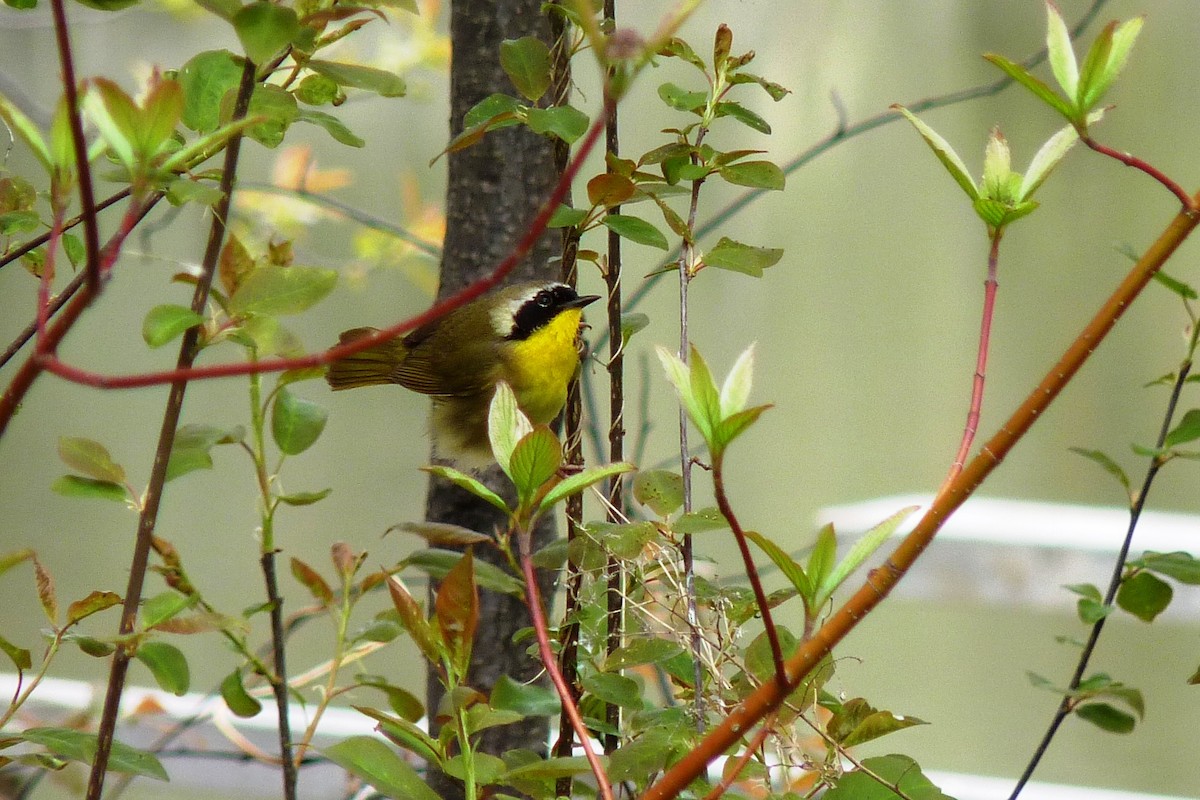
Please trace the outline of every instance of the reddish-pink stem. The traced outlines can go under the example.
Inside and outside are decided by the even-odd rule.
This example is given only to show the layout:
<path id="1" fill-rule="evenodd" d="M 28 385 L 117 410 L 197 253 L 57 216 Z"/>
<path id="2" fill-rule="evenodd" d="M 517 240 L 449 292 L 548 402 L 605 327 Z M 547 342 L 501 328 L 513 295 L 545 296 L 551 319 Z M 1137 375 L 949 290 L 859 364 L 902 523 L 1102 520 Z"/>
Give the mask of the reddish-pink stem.
<path id="1" fill-rule="evenodd" d="M 998 230 L 992 237 L 988 260 L 987 277 L 985 281 L 985 292 L 976 365 L 968 414 L 959 450 L 940 489 L 939 494 L 955 480 L 965 465 L 979 425 L 985 385 L 991 328 L 998 285 L 997 277 L 998 269 L 998 248 L 1003 234 Z"/>
<path id="2" fill-rule="evenodd" d="M 1181 203 L 1184 209 L 1191 210 L 1196 210 L 1197 206 L 1195 202 L 1183 188 L 1164 173 L 1143 160 L 1127 152 L 1122 152 L 1097 142 L 1088 135 L 1082 135 L 1081 139 L 1085 145 L 1097 152 L 1112 158 L 1126 165 L 1143 172 L 1158 182 L 1174 194 Z"/>
<path id="3" fill-rule="evenodd" d="M 530 550 L 529 534 L 522 530 L 518 535 L 520 550 L 520 558 L 530 612 L 541 660 L 560 698 L 563 708 L 569 719 L 597 782 L 600 795 L 605 800 L 614 800 L 610 783 L 603 767 L 591 745 L 588 731 L 575 704 L 572 693 L 560 671 L 549 640 L 549 633 Z"/>
<path id="4" fill-rule="evenodd" d="M 45 333 L 45 328 L 49 319 L 50 299 L 50 290 L 55 275 L 56 257 L 58 246 L 62 233 L 63 209 L 57 208 L 54 212 L 48 245 L 39 283 L 36 313 L 36 326 L 39 350 Z"/>
<path id="5" fill-rule="evenodd" d="M 771 650 L 776 681 L 785 686 L 788 679 L 781 646 L 765 592 L 750 550 L 745 533 L 726 495 L 723 476 L 723 456 L 717 453 L 712 461 L 714 494 L 719 510 L 730 526 L 736 541 L 744 563 L 744 567 L 764 623 L 764 628 Z"/>

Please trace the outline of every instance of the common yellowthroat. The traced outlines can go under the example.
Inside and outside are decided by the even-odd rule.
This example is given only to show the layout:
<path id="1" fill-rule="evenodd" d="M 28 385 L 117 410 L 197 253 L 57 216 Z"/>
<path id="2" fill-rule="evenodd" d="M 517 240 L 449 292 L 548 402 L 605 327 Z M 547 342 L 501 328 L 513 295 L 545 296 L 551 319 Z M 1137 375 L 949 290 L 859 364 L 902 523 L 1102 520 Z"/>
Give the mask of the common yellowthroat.
<path id="1" fill-rule="evenodd" d="M 512 388 L 521 409 L 534 423 L 550 423 L 565 405 L 567 385 L 578 368 L 579 357 L 576 343 L 584 307 L 598 299 L 597 295 L 579 296 L 573 288 L 558 282 L 528 282 L 504 287 L 482 296 L 405 335 L 331 363 L 326 378 L 333 390 L 392 383 L 432 397 L 431 428 L 437 454 L 468 466 L 478 466 L 492 461 L 487 422 L 490 403 L 498 381 L 506 381 Z M 339 343 L 352 342 L 377 331 L 370 327 L 347 330 L 339 336 Z"/>

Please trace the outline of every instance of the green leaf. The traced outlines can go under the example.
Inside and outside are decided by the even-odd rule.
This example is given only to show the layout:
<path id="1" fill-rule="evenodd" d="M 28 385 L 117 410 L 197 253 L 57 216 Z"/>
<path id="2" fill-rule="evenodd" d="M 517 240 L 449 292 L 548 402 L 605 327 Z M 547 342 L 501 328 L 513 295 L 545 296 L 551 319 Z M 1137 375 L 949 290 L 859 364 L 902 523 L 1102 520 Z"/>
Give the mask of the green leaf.
<path id="1" fill-rule="evenodd" d="M 184 90 L 184 105 L 182 119 L 185 126 L 199 133 L 208 133 L 216 130 L 221 124 L 221 102 L 226 93 L 238 86 L 242 72 L 241 59 L 227 50 L 215 50 L 201 53 L 193 57 L 179 70 L 178 79 Z"/>
<path id="2" fill-rule="evenodd" d="M 331 292 L 337 281 L 337 270 L 312 267 L 296 266 L 286 267 L 267 265 L 252 270 L 244 279 L 230 299 L 230 313 L 236 316 L 253 315 L 280 316 L 301 313 L 319 302 Z"/>
<path id="3" fill-rule="evenodd" d="M 0 635 L 0 648 L 10 659 L 18 671 L 23 671 L 28 670 L 32 667 L 31 654 L 29 650 L 13 644 Z"/>
<path id="4" fill-rule="evenodd" d="M 526 108 L 519 100 L 507 94 L 495 93 L 478 102 L 464 114 L 463 123 L 464 130 L 486 123 L 499 117 L 515 117 L 517 112 Z"/>
<path id="5" fill-rule="evenodd" d="M 257 65 L 267 64 L 296 37 L 301 27 L 297 14 L 292 8 L 258 0 L 243 7 L 233 15 L 232 23 L 248 58 Z"/>
<path id="6" fill-rule="evenodd" d="M 608 213 L 603 219 L 602 223 L 620 236 L 636 243 L 658 248 L 664 251 L 668 249 L 668 243 L 665 236 L 652 224 L 637 217 L 621 214 Z"/>
<path id="7" fill-rule="evenodd" d="M 741 273 L 761 278 L 763 270 L 776 264 L 782 257 L 784 250 L 776 248 L 755 247 L 738 242 L 722 236 L 715 246 L 704 255 L 704 263 L 709 266 Z"/>
<path id="8" fill-rule="evenodd" d="M 1046 39 L 1048 58 L 1054 76 L 1068 98 L 1076 98 L 1079 82 L 1079 70 L 1069 30 L 1064 19 L 1056 6 L 1051 2 L 1047 2 L 1047 34 Z"/>
<path id="9" fill-rule="evenodd" d="M 554 106 L 549 108 L 529 108 L 525 115 L 526 123 L 532 132 L 542 135 L 551 134 L 568 144 L 572 144 L 584 135 L 591 122 L 584 113 L 571 106 Z"/>
<path id="10" fill-rule="evenodd" d="M 0 213 L 0 236 L 12 236 L 32 231 L 38 228 L 40 224 L 40 218 L 36 212 L 23 210 Z"/>
<path id="11" fill-rule="evenodd" d="M 292 91 L 298 101 L 305 104 L 317 106 L 334 103 L 339 97 L 341 93 L 339 86 L 335 81 L 322 75 L 311 74 L 304 77 Z"/>
<path id="12" fill-rule="evenodd" d="M 656 664 L 667 660 L 684 651 L 678 643 L 666 639 L 654 638 L 636 638 L 616 650 L 604 661 L 603 668 L 604 672 L 616 672 L 622 669 L 643 664 Z"/>
<path id="13" fill-rule="evenodd" d="M 324 129 L 334 139 L 340 143 L 353 147 L 361 147 L 365 146 L 365 140 L 355 134 L 338 118 L 328 113 L 309 109 L 299 110 L 298 121 L 314 124 Z"/>
<path id="14" fill-rule="evenodd" d="M 980 197 L 980 193 L 962 160 L 948 142 L 931 128 L 901 105 L 891 106 L 904 116 L 914 126 L 943 165 L 967 195 L 974 201 Z"/>
<path id="15" fill-rule="evenodd" d="M 718 171 L 722 178 L 729 183 L 742 186 L 772 190 L 781 190 L 785 188 L 786 178 L 784 172 L 774 163 L 764 160 L 744 161 L 722 166 Z"/>
<path id="16" fill-rule="evenodd" d="M 547 224 L 548 228 L 554 229 L 577 226 L 587 218 L 587 211 L 582 209 L 574 209 L 567 205 L 562 204 L 553 212 L 550 219 Z"/>
<path id="17" fill-rule="evenodd" d="M 996 66 L 1068 120 L 1074 120 L 1077 115 L 1074 109 L 1073 100 L 1069 102 L 1057 93 L 1049 86 L 1031 74 L 1022 66 L 999 55 L 990 53 L 983 55 L 985 59 Z"/>
<path id="18" fill-rule="evenodd" d="M 1147 551 L 1141 559 L 1131 562 L 1131 566 L 1140 567 L 1174 579 L 1189 585 L 1200 585 L 1200 560 L 1186 552 L 1159 553 L 1152 551 Z"/>
<path id="19" fill-rule="evenodd" d="M 300 114 L 296 99 L 292 94 L 275 85 L 267 84 L 260 84 L 253 90 L 248 110 L 247 116 L 258 121 L 246 128 L 246 134 L 267 148 L 275 148 L 282 142 L 287 130 Z M 220 114 L 222 119 L 232 119 L 235 96 L 236 92 L 227 92 L 221 100 Z"/>
<path id="20" fill-rule="evenodd" d="M 501 42 L 499 48 L 499 57 L 500 65 L 518 91 L 530 101 L 535 102 L 546 92 L 551 82 L 551 61 L 549 47 L 541 40 L 531 35 L 517 39 L 508 39 Z"/>
<path id="21" fill-rule="evenodd" d="M 139 111 L 131 97 L 115 83 L 105 78 L 95 78 L 90 88 L 83 97 L 82 106 L 116 159 L 126 167 L 131 169 L 138 163 L 139 157 L 136 147 Z"/>
<path id="22" fill-rule="evenodd" d="M 410 565 L 419 568 L 435 579 L 443 579 L 462 558 L 462 552 L 432 548 L 412 553 L 401 562 L 402 566 Z M 476 561 L 474 565 L 475 581 L 478 587 L 522 598 L 524 597 L 524 585 L 522 581 L 499 567 L 483 561 Z"/>
<path id="23" fill-rule="evenodd" d="M 539 514 L 544 512 L 560 501 L 593 485 L 616 475 L 636 470 L 634 465 L 623 462 L 619 462 L 594 468 L 587 469 L 580 473 L 569 476 L 555 485 L 544 497 L 538 507 Z"/>
<path id="24" fill-rule="evenodd" d="M 512 479 L 510 468 L 510 460 L 517 443 L 533 430 L 532 424 L 520 408 L 515 395 L 507 382 L 501 381 L 497 385 L 489 407 L 488 426 L 489 439 L 494 456 L 504 472 Z"/>
<path id="25" fill-rule="evenodd" d="M 684 514 L 675 520 L 671 527 L 675 532 L 683 534 L 695 534 L 728 528 L 728 524 L 717 508 L 711 507 Z"/>
<path id="26" fill-rule="evenodd" d="M 1128 476 L 1122 468 L 1111 458 L 1101 451 L 1073 447 L 1069 450 L 1098 464 L 1114 477 L 1124 488 L 1128 496 L 1132 490 Z"/>
<path id="27" fill-rule="evenodd" d="M 97 750 L 97 735 L 66 728 L 26 728 L 20 735 L 23 740 L 43 746 L 60 757 L 89 764 L 93 761 Z M 168 775 L 156 757 L 150 753 L 136 749 L 117 741 L 113 741 L 107 769 L 114 772 L 136 775 L 167 781 Z"/>
<path id="28" fill-rule="evenodd" d="M 315 59 L 311 59 L 305 64 L 309 69 L 334 81 L 339 85 L 371 91 L 384 97 L 400 97 L 406 93 L 406 85 L 404 79 L 391 72 L 371 67 Z"/>
<path id="29" fill-rule="evenodd" d="M 414 534 L 422 538 L 431 545 L 437 547 L 462 547 L 494 541 L 492 537 L 458 525 L 447 523 L 423 522 L 408 522 L 395 525 L 388 529 L 385 533 L 390 533 L 393 529 Z"/>
<path id="30" fill-rule="evenodd" d="M 603 672 L 599 673 L 588 671 L 583 676 L 581 682 L 585 691 L 605 702 L 634 710 L 641 710 L 646 704 L 641 686 L 636 680 L 616 673 Z"/>
<path id="31" fill-rule="evenodd" d="M 822 796 L 822 800 L 953 800 L 938 789 L 922 772 L 918 764 L 908 756 L 893 754 L 884 756 L 863 759 L 861 769 L 855 769 L 843 774 L 837 784 Z M 890 787 L 895 786 L 904 794 L 899 794 Z"/>
<path id="32" fill-rule="evenodd" d="M 438 795 L 427 786 L 415 769 L 402 759 L 386 744 L 371 736 L 352 736 L 321 750 L 326 757 L 373 787 L 387 797 L 399 800 L 439 800 Z"/>
<path id="33" fill-rule="evenodd" d="M 715 115 L 719 117 L 728 116 L 741 122 L 753 130 L 767 135 L 771 134 L 772 130 L 768 122 L 756 113 L 735 102 L 726 101 L 717 103 L 715 107 Z"/>
<path id="34" fill-rule="evenodd" d="M 760 76 L 743 72 L 739 72 L 729 76 L 729 83 L 735 85 L 739 84 L 752 83 L 758 84 L 775 102 L 782 100 L 786 95 L 792 93 L 790 90 L 777 83 L 765 79 Z"/>
<path id="35" fill-rule="evenodd" d="M 844 747 L 853 747 L 894 732 L 907 728 L 928 723 L 914 717 L 898 717 L 889 711 L 876 709 L 861 698 L 854 698 L 843 703 L 827 725 L 827 729 L 831 737 Z"/>
<path id="36" fill-rule="evenodd" d="M 516 711 L 525 716 L 557 716 L 561 711 L 561 702 L 556 692 L 549 688 L 535 684 L 520 683 L 503 673 L 493 687 L 489 703 L 493 709 Z"/>
<path id="37" fill-rule="evenodd" d="M 224 429 L 214 426 L 199 424 L 187 424 L 177 430 L 166 469 L 166 480 L 170 481 L 188 473 L 200 469 L 211 469 L 213 465 L 210 449 L 219 444 L 233 444 L 242 441 L 245 431 L 239 426 L 229 429 Z"/>
<path id="38" fill-rule="evenodd" d="M 1108 732 L 1126 734 L 1132 732 L 1136 725 L 1136 719 L 1133 715 L 1119 709 L 1107 703 L 1089 703 L 1077 707 L 1074 713 L 1081 718 Z"/>
<path id="39" fill-rule="evenodd" d="M 1195 300 L 1200 298 L 1200 294 L 1189 284 L 1159 270 L 1153 274 L 1154 280 L 1185 300 Z"/>
<path id="40" fill-rule="evenodd" d="M 1170 449 L 1179 445 L 1200 439 L 1200 409 L 1191 409 L 1185 413 L 1182 419 L 1167 435 L 1164 440 L 1164 448 Z"/>
<path id="41" fill-rule="evenodd" d="M 627 343 L 633 335 L 648 327 L 650 323 L 649 316 L 641 312 L 631 312 L 629 313 L 623 313 L 621 317 L 621 334 L 623 343 Z"/>
<path id="42" fill-rule="evenodd" d="M 711 426 L 707 418 L 703 415 L 701 407 L 691 388 L 691 381 L 689 369 L 679 356 L 660 345 L 655 350 L 669 380 L 675 388 L 681 402 L 687 411 L 689 417 L 699 428 L 706 441 L 711 437 Z"/>
<path id="43" fill-rule="evenodd" d="M 164 304 L 153 307 L 144 318 L 142 329 L 142 337 L 150 347 L 157 348 L 173 340 L 190 328 L 203 323 L 205 317 L 184 306 L 172 304 Z"/>
<path id="44" fill-rule="evenodd" d="M 144 601 L 141 610 L 141 624 L 147 630 L 171 619 L 194 605 L 198 598 L 194 595 L 186 595 L 173 591 L 166 591 Z"/>
<path id="45" fill-rule="evenodd" d="M 1173 597 L 1173 590 L 1171 586 L 1147 571 L 1140 571 L 1122 581 L 1115 599 L 1118 606 L 1147 623 L 1151 622 L 1168 607 Z"/>
<path id="46" fill-rule="evenodd" d="M 737 412 L 744 410 L 752 387 L 755 343 L 751 343 L 738 357 L 722 385 L 719 403 L 722 417 L 727 417 Z"/>
<path id="47" fill-rule="evenodd" d="M 868 531 L 853 544 L 845 556 L 833 569 L 817 590 L 818 606 L 822 603 L 887 540 L 912 513 L 920 507 L 915 505 L 903 508 Z"/>
<path id="48" fill-rule="evenodd" d="M 666 470 L 643 470 L 636 475 L 632 484 L 632 496 L 639 503 L 650 508 L 654 513 L 661 517 L 666 517 L 682 507 L 684 501 L 683 480 L 679 474 Z"/>
<path id="49" fill-rule="evenodd" d="M 708 93 L 701 91 L 689 91 L 669 82 L 658 86 L 658 96 L 670 107 L 677 110 L 699 113 L 708 101 Z"/>
<path id="50" fill-rule="evenodd" d="M 486 501 L 506 514 L 510 513 L 510 509 L 502 498 L 478 480 L 454 468 L 441 465 L 429 465 L 421 468 L 426 472 L 444 479 Z"/>
<path id="51" fill-rule="evenodd" d="M 509 474 L 517 490 L 519 499 L 522 504 L 528 504 L 547 481 L 554 477 L 562 463 L 562 447 L 554 433 L 547 426 L 539 425 L 534 430 L 522 437 L 513 449 L 509 464 Z"/>
<path id="52" fill-rule="evenodd" d="M 282 452 L 288 455 L 297 455 L 305 451 L 318 439 L 324 428 L 328 417 L 328 410 L 313 402 L 293 395 L 284 387 L 277 392 L 272 408 L 272 434 L 276 444 Z"/>
<path id="53" fill-rule="evenodd" d="M 121 483 L 125 481 L 126 475 L 122 466 L 114 462 L 108 450 L 101 444 L 93 440 L 81 437 L 59 437 L 58 454 L 65 464 L 75 470 L 99 481 Z"/>
<path id="54" fill-rule="evenodd" d="M 247 692 L 244 686 L 240 670 L 235 670 L 222 681 L 220 688 L 220 693 L 230 711 L 238 717 L 247 718 L 256 716 L 262 709 L 262 704 Z"/>
<path id="55" fill-rule="evenodd" d="M 733 413 L 721 420 L 714 428 L 710 447 L 715 451 L 723 450 L 754 423 L 762 413 L 774 406 L 768 404 L 747 409 Z"/>
<path id="56" fill-rule="evenodd" d="M 1132 47 L 1144 23 L 1144 18 L 1137 17 L 1120 24 L 1111 23 L 1102 30 L 1090 48 L 1082 67 L 1077 93 L 1078 105 L 1082 110 L 1089 110 L 1098 104 L 1124 67 Z"/>
<path id="57" fill-rule="evenodd" d="M 55 480 L 51 486 L 51 490 L 60 495 L 67 497 L 94 498 L 124 503 L 130 499 L 126 487 L 122 484 L 70 475 L 64 475 Z"/>
<path id="58" fill-rule="evenodd" d="M 190 682 L 189 669 L 183 653 L 177 648 L 165 642 L 150 641 L 141 643 L 134 656 L 149 668 L 160 688 L 181 697 L 187 692 Z"/>
<path id="59" fill-rule="evenodd" d="M 780 570 L 785 577 L 791 582 L 808 606 L 813 598 L 813 584 L 801 565 L 795 561 L 781 548 L 774 542 L 757 531 L 746 531 L 746 537 L 757 545 Z"/>

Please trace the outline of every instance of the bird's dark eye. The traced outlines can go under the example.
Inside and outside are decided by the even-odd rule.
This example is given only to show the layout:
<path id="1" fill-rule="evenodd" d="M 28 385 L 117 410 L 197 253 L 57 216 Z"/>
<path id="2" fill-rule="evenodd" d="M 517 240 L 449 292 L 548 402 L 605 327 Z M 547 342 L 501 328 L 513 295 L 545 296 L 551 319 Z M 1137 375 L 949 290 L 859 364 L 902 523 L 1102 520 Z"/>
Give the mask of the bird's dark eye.
<path id="1" fill-rule="evenodd" d="M 554 300 L 553 295 L 550 291 L 542 290 L 537 293 L 535 301 L 539 307 L 548 308 L 552 305 Z"/>

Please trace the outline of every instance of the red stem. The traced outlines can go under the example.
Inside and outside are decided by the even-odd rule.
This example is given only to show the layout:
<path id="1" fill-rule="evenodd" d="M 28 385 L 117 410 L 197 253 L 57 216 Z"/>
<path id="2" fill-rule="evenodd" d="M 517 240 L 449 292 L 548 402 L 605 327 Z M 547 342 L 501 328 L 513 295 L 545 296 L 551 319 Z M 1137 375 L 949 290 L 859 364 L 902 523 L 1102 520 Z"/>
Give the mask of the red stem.
<path id="1" fill-rule="evenodd" d="M 966 422 L 959 450 L 939 492 L 945 491 L 963 469 L 978 428 L 981 412 L 985 382 L 991 329 L 997 289 L 998 251 L 1002 233 L 998 230 L 992 237 L 988 260 L 988 266 L 976 368 L 973 380 L 972 394 Z"/>
<path id="2" fill-rule="evenodd" d="M 1184 209 L 1191 210 L 1197 210 L 1197 205 L 1194 199 L 1178 184 L 1158 169 L 1141 159 L 1127 152 L 1121 152 L 1095 141 L 1089 135 L 1082 135 L 1081 139 L 1088 147 L 1097 152 L 1112 158 L 1122 163 L 1145 173 L 1169 190 L 1179 199 Z"/>
<path id="3" fill-rule="evenodd" d="M 786 686 L 788 679 L 782 651 L 777 632 L 759 575 L 743 529 L 740 524 L 726 495 L 723 476 L 723 455 L 714 455 L 712 468 L 715 500 L 721 513 L 728 523 L 733 533 L 743 560 L 746 573 L 750 583 L 763 620 L 765 630 L 771 650 L 776 682 L 782 686 Z"/>
<path id="4" fill-rule="evenodd" d="M 52 0 L 51 5 L 58 51 L 63 77 L 64 91 L 79 186 L 85 245 L 87 257 L 86 271 L 88 285 L 93 292 L 99 291 L 102 274 L 97 216 L 86 142 L 79 113 L 78 94 L 63 0 Z"/>
<path id="5" fill-rule="evenodd" d="M 530 552 L 529 533 L 523 530 L 518 532 L 521 565 L 525 583 L 528 604 L 537 641 L 540 658 L 560 698 L 563 709 L 569 718 L 580 744 L 596 778 L 600 795 L 605 800 L 614 800 L 610 784 L 603 766 L 591 746 L 589 734 L 576 706 L 572 694 L 559 669 L 550 643 L 548 629 L 534 567 Z"/>

